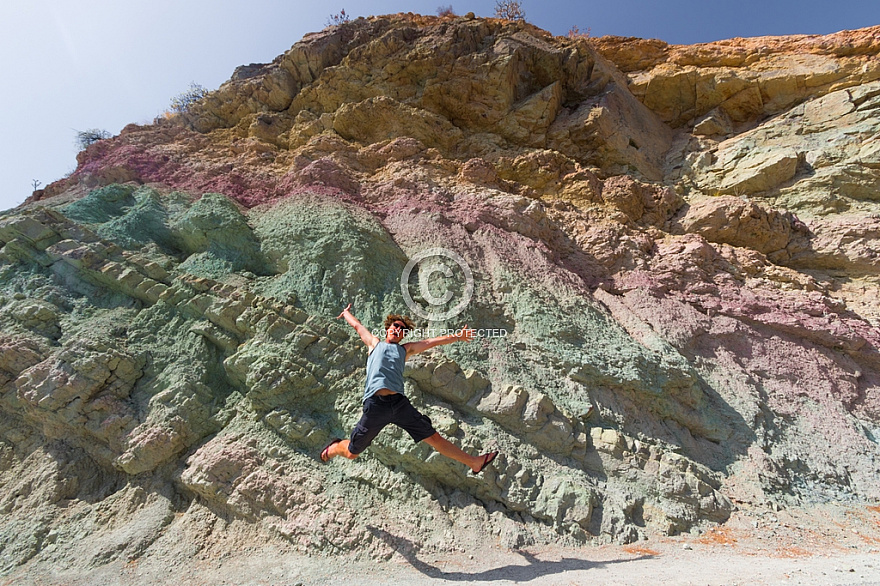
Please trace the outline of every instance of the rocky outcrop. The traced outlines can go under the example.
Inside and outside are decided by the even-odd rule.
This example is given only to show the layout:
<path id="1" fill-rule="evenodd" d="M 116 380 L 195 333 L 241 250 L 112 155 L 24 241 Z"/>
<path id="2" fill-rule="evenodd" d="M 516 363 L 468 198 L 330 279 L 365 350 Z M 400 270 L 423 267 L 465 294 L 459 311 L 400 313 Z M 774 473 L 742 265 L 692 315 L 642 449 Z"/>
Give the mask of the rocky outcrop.
<path id="1" fill-rule="evenodd" d="M 388 556 L 385 534 L 437 551 L 491 536 L 502 544 L 627 542 L 722 524 L 736 507 L 780 508 L 824 501 L 877 499 L 880 424 L 880 304 L 877 288 L 876 68 L 876 29 L 819 37 L 735 40 L 686 48 L 634 39 L 560 39 L 521 22 L 400 15 L 361 19 L 308 36 L 270 64 L 247 66 L 185 114 L 136 127 L 87 148 L 74 174 L 0 219 L 0 454 L 2 569 L 48 555 L 74 565 L 87 549 L 91 565 L 136 556 L 214 524 L 242 522 L 301 551 L 356 551 Z M 418 356 L 405 372 L 407 393 L 446 437 L 471 452 L 498 448 L 503 455 L 479 478 L 390 428 L 358 461 L 321 463 L 314 456 L 330 437 L 346 434 L 359 416 L 365 354 L 361 342 L 334 317 L 350 301 L 362 322 L 376 328 L 387 313 L 406 311 L 400 277 L 411 258 L 437 246 L 455 252 L 473 275 L 472 298 L 455 318 L 420 325 L 441 328 L 467 324 L 494 334 Z M 454 272 L 414 295 L 419 303 L 441 284 L 460 297 L 468 290 Z"/>
<path id="2" fill-rule="evenodd" d="M 762 206 L 758 203 L 730 196 L 720 196 L 696 201 L 688 206 L 676 223 L 682 232 L 699 234 L 710 242 L 730 244 L 737 247 L 751 249 L 770 256 L 775 261 L 784 260 L 788 255 L 785 251 L 791 245 L 796 247 L 800 240 L 797 236 L 805 236 L 808 230 L 793 214 Z"/>
<path id="3" fill-rule="evenodd" d="M 855 209 L 863 212 L 873 209 L 877 184 L 877 148 L 874 140 L 879 130 L 874 113 L 880 102 L 880 83 L 873 82 L 852 89 L 840 90 L 808 101 L 760 125 L 756 128 L 723 141 L 716 148 L 692 157 L 693 163 L 690 168 L 695 185 L 705 192 L 715 188 L 721 193 L 744 195 L 764 194 L 778 205 L 808 215 L 823 215 Z"/>
<path id="4" fill-rule="evenodd" d="M 315 231 L 300 246 L 320 244 L 320 227 L 339 238 L 345 215 L 361 214 L 326 197 L 267 209 L 251 229 L 223 196 L 210 195 L 175 211 L 151 190 L 110 186 L 66 206 L 62 212 L 81 217 L 90 209 L 93 229 L 132 243 L 137 224 L 125 221 L 129 213 L 141 218 L 144 201 L 156 201 L 165 227 L 148 247 L 139 241 L 134 248 L 154 252 L 128 252 L 93 235 L 85 241 L 59 240 L 78 226 L 62 213 L 43 210 L 4 222 L 5 239 L 26 242 L 28 257 L 17 256 L 18 265 L 39 265 L 48 277 L 58 275 L 104 291 L 97 298 L 119 295 L 134 301 L 126 324 L 101 333 L 59 308 L 60 348 L 43 353 L 18 341 L 7 357 L 9 413 L 48 439 L 62 439 L 84 451 L 94 463 L 132 476 L 162 469 L 194 446 L 201 446 L 187 461 L 179 486 L 219 509 L 255 519 L 271 515 L 273 526 L 289 537 L 314 537 L 299 524 L 305 513 L 303 498 L 318 506 L 319 486 L 304 493 L 301 484 L 289 479 L 319 465 L 302 455 L 319 449 L 336 427 L 341 431 L 356 421 L 364 355 L 345 330 L 320 315 L 321 300 L 307 281 L 293 298 L 304 310 L 253 293 L 254 286 L 275 291 L 318 261 L 305 249 L 281 248 L 295 243 L 277 230 L 305 216 Z M 423 460 L 424 448 L 411 446 L 398 432 L 373 450 L 382 466 L 410 470 L 435 497 L 466 486 L 474 498 L 498 503 L 514 516 L 526 515 L 539 525 L 582 539 L 592 535 L 628 540 L 644 535 L 642 526 L 673 532 L 688 529 L 697 519 L 725 519 L 731 508 L 714 471 L 688 458 L 688 465 L 665 466 L 674 453 L 662 445 L 598 433 L 569 409 L 590 399 L 571 392 L 601 375 L 579 370 L 570 389 L 544 387 L 544 392 L 511 386 L 490 375 L 480 357 L 485 350 L 459 359 L 473 366 L 464 372 L 455 360 L 416 362 L 409 373 L 415 396 L 444 433 L 480 448 L 502 443 L 510 463 L 489 485 L 469 478 L 450 461 Z M 259 262 L 276 267 L 264 282 L 237 287 L 190 274 L 234 274 L 226 261 L 230 248 L 246 254 L 249 242 L 259 242 Z M 366 287 L 359 295 L 393 294 L 396 283 L 371 282 L 361 277 L 371 270 L 367 260 L 352 266 L 346 276 Z M 622 497 L 619 493 L 635 475 L 664 498 Z M 379 225 L 373 240 L 358 240 L 359 225 L 351 224 L 344 236 L 356 247 L 392 240 Z M 697 387 L 665 403 L 705 401 Z M 213 218 L 210 230 L 193 230 L 193 218 Z M 171 242 L 180 244 L 177 257 L 161 252 Z M 14 317 L 29 298 L 4 308 Z M 627 521 L 633 507 L 653 513 Z M 515 540 L 533 540 L 527 524 Z M 633 378 L 636 393 L 651 393 Z M 161 348 L 171 336 L 177 349 Z M 404 263 L 401 251 L 386 257 Z M 204 442 L 220 428 L 226 430 L 216 439 Z M 278 468 L 292 457 L 294 469 Z M 57 234 L 54 238 L 27 238 L 31 235 Z M 701 480 L 687 480 L 695 470 Z M 293 252 L 297 262 L 283 260 Z M 664 376 L 688 377 L 671 371 Z"/>
<path id="5" fill-rule="evenodd" d="M 846 31 L 826 36 L 806 35 L 727 40 L 691 46 L 673 46 L 661 41 L 615 37 L 598 38 L 594 43 L 599 52 L 610 59 L 626 73 L 633 93 L 666 122 L 674 126 L 691 125 L 711 118 L 730 121 L 735 125 L 748 124 L 789 109 L 808 99 L 822 96 L 832 91 L 873 82 L 880 78 L 880 70 L 874 58 L 880 48 L 880 38 L 877 27 L 854 31 Z"/>

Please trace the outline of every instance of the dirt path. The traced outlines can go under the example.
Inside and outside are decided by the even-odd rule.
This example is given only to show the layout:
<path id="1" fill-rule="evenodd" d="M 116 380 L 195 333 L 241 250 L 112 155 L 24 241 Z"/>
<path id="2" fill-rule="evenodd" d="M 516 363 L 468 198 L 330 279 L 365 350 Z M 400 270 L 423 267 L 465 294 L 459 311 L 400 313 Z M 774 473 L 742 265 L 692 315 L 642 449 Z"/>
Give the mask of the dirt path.
<path id="1" fill-rule="evenodd" d="M 188 558 L 181 562 L 179 554 L 154 554 L 126 564 L 118 561 L 94 570 L 57 571 L 47 564 L 25 566 L 0 579 L 0 586 L 27 584 L 84 586 L 94 584 L 119 585 L 161 584 L 212 585 L 310 585 L 363 586 L 394 584 L 438 585 L 443 584 L 519 584 L 542 585 L 617 584 L 653 586 L 658 584 L 709 585 L 755 584 L 880 584 L 880 507 L 850 508 L 827 506 L 804 511 L 752 514 L 739 512 L 724 526 L 699 534 L 660 538 L 627 545 L 607 545 L 573 549 L 550 546 L 506 550 L 490 543 L 456 552 L 430 553 L 396 550 L 388 561 L 363 560 L 350 557 L 297 555 L 273 545 L 211 559 Z"/>
<path id="2" fill-rule="evenodd" d="M 669 543 L 657 548 L 608 546 L 583 550 L 566 550 L 549 548 L 527 551 L 484 550 L 478 553 L 437 556 L 425 558 L 396 556 L 387 562 L 369 563 L 340 559 L 274 555 L 270 552 L 228 559 L 221 562 L 200 562 L 187 567 L 166 567 L 151 561 L 135 564 L 113 564 L 92 572 L 53 574 L 45 569 L 10 576 L 3 584 L 61 584 L 72 585 L 102 584 L 272 585 L 279 584 L 376 586 L 390 584 L 526 584 L 543 585 L 610 584 L 650 585 L 665 584 L 880 584 L 880 553 L 852 553 L 791 557 L 762 556 L 697 544 L 690 551 Z"/>

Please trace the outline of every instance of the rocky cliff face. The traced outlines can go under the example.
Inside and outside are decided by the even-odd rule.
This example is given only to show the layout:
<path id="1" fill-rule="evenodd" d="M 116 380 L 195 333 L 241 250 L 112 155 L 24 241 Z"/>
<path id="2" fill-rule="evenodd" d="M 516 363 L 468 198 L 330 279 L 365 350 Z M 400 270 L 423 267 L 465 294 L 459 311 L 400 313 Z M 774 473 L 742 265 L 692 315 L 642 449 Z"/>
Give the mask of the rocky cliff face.
<path id="1" fill-rule="evenodd" d="M 546 542 L 625 542 L 723 523 L 736 507 L 795 507 L 832 499 L 858 502 L 880 498 L 880 345 L 878 296 L 880 185 L 880 28 L 820 37 L 741 39 L 683 48 L 639 39 L 562 39 L 520 22 L 402 15 L 359 20 L 307 36 L 270 64 L 246 66 L 186 114 L 126 130 L 81 152 L 77 171 L 0 219 L 0 511 L 0 571 L 43 557 L 63 564 L 100 564 L 165 551 L 184 556 L 231 547 L 242 523 L 308 552 L 354 550 L 385 557 L 394 539 L 424 548 L 452 548 L 478 538 L 510 546 Z M 330 437 L 347 433 L 359 416 L 366 350 L 335 317 L 347 301 L 367 326 L 378 328 L 385 313 L 406 310 L 399 279 L 409 260 L 435 246 L 460 254 L 474 275 L 474 297 L 459 316 L 420 325 L 504 330 L 508 335 L 443 347 L 410 362 L 407 392 L 441 432 L 469 451 L 499 448 L 503 456 L 480 478 L 388 428 L 362 459 L 321 465 L 315 455 Z"/>

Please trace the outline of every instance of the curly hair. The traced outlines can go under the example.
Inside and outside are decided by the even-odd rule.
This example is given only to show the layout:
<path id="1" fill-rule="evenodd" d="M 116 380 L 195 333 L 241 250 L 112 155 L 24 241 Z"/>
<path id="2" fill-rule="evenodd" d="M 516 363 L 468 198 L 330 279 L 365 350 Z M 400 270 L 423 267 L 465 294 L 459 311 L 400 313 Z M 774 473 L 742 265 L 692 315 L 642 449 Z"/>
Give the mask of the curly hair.
<path id="1" fill-rule="evenodd" d="M 389 314 L 386 318 L 384 324 L 384 328 L 386 332 L 394 321 L 399 321 L 403 322 L 406 326 L 407 330 L 411 331 L 415 329 L 415 324 L 408 316 L 396 314 Z"/>

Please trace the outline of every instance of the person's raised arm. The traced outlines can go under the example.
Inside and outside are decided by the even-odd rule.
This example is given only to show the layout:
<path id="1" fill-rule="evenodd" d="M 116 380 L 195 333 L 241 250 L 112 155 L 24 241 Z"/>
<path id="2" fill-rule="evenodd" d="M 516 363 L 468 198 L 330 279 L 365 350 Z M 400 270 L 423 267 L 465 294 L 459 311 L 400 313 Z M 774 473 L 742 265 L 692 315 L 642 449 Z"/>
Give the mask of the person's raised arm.
<path id="1" fill-rule="evenodd" d="M 371 351 L 380 340 L 374 335 L 353 316 L 350 311 L 351 307 L 351 302 L 348 305 L 336 319 L 344 318 L 348 324 L 354 328 L 359 335 L 361 339 Z"/>
<path id="2" fill-rule="evenodd" d="M 449 344 L 460 341 L 471 342 L 474 336 L 474 330 L 470 329 L 466 325 L 452 334 L 409 343 L 403 345 L 407 353 L 407 357 L 424 351 L 436 346 Z"/>

